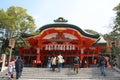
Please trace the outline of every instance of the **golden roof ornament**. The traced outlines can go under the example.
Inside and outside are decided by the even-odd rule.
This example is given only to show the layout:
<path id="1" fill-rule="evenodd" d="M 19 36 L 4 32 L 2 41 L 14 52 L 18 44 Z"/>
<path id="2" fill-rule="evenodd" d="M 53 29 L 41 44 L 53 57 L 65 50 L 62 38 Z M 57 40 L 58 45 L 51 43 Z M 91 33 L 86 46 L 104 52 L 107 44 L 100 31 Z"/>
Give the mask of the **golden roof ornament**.
<path id="1" fill-rule="evenodd" d="M 58 17 L 60 18 L 54 20 L 54 22 L 68 22 L 68 20 L 66 20 L 62 17 Z"/>

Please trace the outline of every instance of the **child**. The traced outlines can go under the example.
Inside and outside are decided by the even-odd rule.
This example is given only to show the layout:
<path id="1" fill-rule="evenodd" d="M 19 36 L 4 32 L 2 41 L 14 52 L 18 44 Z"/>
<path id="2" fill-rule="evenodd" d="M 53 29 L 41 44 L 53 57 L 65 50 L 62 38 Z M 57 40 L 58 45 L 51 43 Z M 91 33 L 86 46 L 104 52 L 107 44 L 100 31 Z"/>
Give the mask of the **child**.
<path id="1" fill-rule="evenodd" d="M 12 60 L 10 63 L 9 61 L 8 70 L 8 74 L 9 78 L 13 78 L 13 72 L 14 64 Z"/>

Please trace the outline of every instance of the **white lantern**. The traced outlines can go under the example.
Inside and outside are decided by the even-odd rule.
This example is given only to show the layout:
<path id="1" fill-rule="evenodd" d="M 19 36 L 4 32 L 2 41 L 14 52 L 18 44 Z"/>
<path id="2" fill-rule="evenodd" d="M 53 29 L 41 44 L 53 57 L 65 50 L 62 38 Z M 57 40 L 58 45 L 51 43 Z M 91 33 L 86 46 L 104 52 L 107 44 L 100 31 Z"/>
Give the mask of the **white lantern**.
<path id="1" fill-rule="evenodd" d="M 48 50 L 51 50 L 50 45 L 48 45 Z"/>
<path id="2" fill-rule="evenodd" d="M 66 49 L 67 50 L 69 50 L 69 46 L 67 44 Z"/>
<path id="3" fill-rule="evenodd" d="M 73 45 L 72 48 L 72 50 L 75 50 L 75 45 Z"/>
<path id="4" fill-rule="evenodd" d="M 54 50 L 58 49 L 57 48 L 56 44 L 55 46 L 54 44 Z"/>
<path id="5" fill-rule="evenodd" d="M 59 44 L 58 46 L 58 50 L 60 50 L 61 46 Z"/>
<path id="6" fill-rule="evenodd" d="M 40 49 L 38 47 L 37 49 L 37 53 L 40 53 Z"/>
<path id="7" fill-rule="evenodd" d="M 71 44 L 69 49 L 72 50 L 72 46 Z"/>
<path id="8" fill-rule="evenodd" d="M 45 47 L 45 50 L 47 50 L 47 44 Z"/>
<path id="9" fill-rule="evenodd" d="M 84 53 L 84 49 L 82 48 L 81 50 L 81 54 L 83 54 Z"/>
<path id="10" fill-rule="evenodd" d="M 58 44 L 56 47 L 56 50 L 58 50 Z"/>
<path id="11" fill-rule="evenodd" d="M 63 50 L 65 50 L 65 45 L 63 45 Z"/>
<path id="12" fill-rule="evenodd" d="M 60 45 L 60 50 L 62 50 L 62 45 Z"/>
<path id="13" fill-rule="evenodd" d="M 51 50 L 53 50 L 53 45 L 49 46 L 51 47 Z"/>

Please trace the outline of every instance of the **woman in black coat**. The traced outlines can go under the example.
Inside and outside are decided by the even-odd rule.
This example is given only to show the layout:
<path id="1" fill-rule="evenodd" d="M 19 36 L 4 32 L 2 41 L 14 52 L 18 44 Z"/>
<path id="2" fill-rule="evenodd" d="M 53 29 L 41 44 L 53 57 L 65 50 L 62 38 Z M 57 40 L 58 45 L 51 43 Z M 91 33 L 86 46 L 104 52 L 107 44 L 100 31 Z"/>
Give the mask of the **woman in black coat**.
<path id="1" fill-rule="evenodd" d="M 23 66 L 24 65 L 22 60 L 19 56 L 15 63 L 16 75 L 16 79 L 17 79 L 21 76 L 22 72 Z"/>

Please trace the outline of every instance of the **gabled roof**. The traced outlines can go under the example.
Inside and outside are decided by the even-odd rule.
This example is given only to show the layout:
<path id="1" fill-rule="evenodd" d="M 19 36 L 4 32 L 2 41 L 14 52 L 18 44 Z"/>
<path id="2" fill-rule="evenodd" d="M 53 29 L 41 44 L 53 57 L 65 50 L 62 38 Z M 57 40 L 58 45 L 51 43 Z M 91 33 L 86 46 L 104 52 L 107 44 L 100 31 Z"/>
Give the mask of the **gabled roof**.
<path id="1" fill-rule="evenodd" d="M 57 30 L 57 28 L 62 28 L 60 29 L 65 28 L 67 28 L 65 29 L 71 32 L 77 31 L 76 32 L 77 36 L 79 36 L 80 33 L 80 36 L 82 35 L 83 37 L 84 35 L 83 39 L 83 43 L 87 45 L 94 46 L 106 46 L 106 42 L 103 37 L 104 36 L 102 36 L 99 34 L 91 34 L 83 30 L 79 27 L 75 25 L 65 23 L 68 22 L 62 18 L 58 18 L 60 19 L 54 21 L 56 22 L 52 24 L 48 24 L 43 26 L 36 31 L 38 31 L 42 33 L 42 30 L 44 33 L 44 30 L 46 34 L 47 30 L 49 33 L 50 29 L 52 31 L 54 31 L 55 27 Z M 34 35 L 23 33 L 22 36 L 24 38 L 35 36 L 36 35 Z M 54 37 L 53 34 L 54 34 L 56 38 L 56 34 L 57 33 L 58 35 L 57 31 L 58 32 L 56 29 L 56 33 L 54 32 L 51 36 L 50 33 L 48 36 L 48 33 L 46 37 L 43 38 L 47 38 L 47 39 L 52 36 Z M 74 38 L 76 37 L 71 36 L 70 34 L 64 33 L 62 34 L 64 34 L 68 37 L 66 38 L 70 37 L 68 38 L 72 37 L 71 40 L 72 38 L 76 39 Z M 79 38 L 76 38 L 77 39 L 81 39 L 81 37 L 78 37 Z M 94 39 L 89 39 L 92 38 Z M 42 36 L 41 34 L 40 36 Z M 86 43 L 87 42 L 89 43 Z"/>
<path id="2" fill-rule="evenodd" d="M 55 24 L 51 24 L 45 25 L 40 28 L 39 27 L 40 32 L 41 32 L 46 29 L 51 28 L 55 28 L 59 27 L 64 28 L 62 27 L 67 28 L 72 28 L 80 32 L 80 34 L 82 34 L 84 36 L 94 38 L 96 39 L 100 37 L 100 35 L 99 34 L 95 34 L 95 35 L 87 33 L 77 26 L 76 25 L 68 24 L 64 23 L 64 24 L 59 23 L 61 24 L 57 23 Z"/>
<path id="3" fill-rule="evenodd" d="M 102 36 L 100 36 L 97 41 L 92 45 L 95 46 L 99 46 L 97 45 L 102 46 L 106 46 L 107 43 Z"/>
<path id="4" fill-rule="evenodd" d="M 51 28 L 59 28 L 57 27 L 62 28 L 70 28 L 74 29 L 84 36 L 87 37 L 98 39 L 100 36 L 99 34 L 91 34 L 84 31 L 79 27 L 75 25 L 65 23 L 69 21 L 67 20 L 66 20 L 62 17 L 57 18 L 59 19 L 54 20 L 55 23 L 51 24 L 48 24 L 43 26 L 38 29 L 40 32 L 41 32 L 46 29 Z M 32 36 L 34 35 L 24 33 L 22 36 L 23 38 Z"/>

